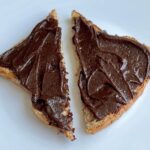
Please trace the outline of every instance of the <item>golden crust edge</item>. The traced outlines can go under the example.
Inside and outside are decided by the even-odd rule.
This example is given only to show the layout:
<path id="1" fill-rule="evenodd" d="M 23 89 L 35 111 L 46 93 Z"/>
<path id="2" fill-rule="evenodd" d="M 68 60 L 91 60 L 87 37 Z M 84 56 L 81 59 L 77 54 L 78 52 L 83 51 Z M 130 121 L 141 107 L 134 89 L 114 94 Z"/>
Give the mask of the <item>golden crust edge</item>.
<path id="1" fill-rule="evenodd" d="M 93 27 L 97 32 L 104 32 L 104 30 L 103 30 L 99 27 L 96 25 L 91 21 L 86 18 L 81 14 L 75 10 L 73 10 L 72 12 L 72 16 L 71 14 L 73 20 L 80 17 L 89 25 Z M 123 36 L 118 36 L 118 37 L 128 40 L 133 40 L 131 41 L 135 42 L 139 43 L 139 41 L 135 38 L 131 36 L 125 36 L 127 35 Z M 150 53 L 150 46 L 148 46 L 144 44 L 141 45 L 144 45 L 149 51 Z"/>
<path id="2" fill-rule="evenodd" d="M 54 126 L 49 125 L 49 121 L 48 123 L 47 119 L 43 113 L 37 110 L 33 107 L 32 106 L 33 111 L 39 120 L 40 120 L 44 123 L 52 127 L 56 128 L 60 131 L 64 133 L 64 134 L 69 140 L 73 141 L 75 138 L 73 134 L 73 131 L 63 131 L 60 129 Z M 19 81 L 15 75 L 12 71 L 6 68 L 2 67 L 0 67 L 0 75 L 6 78 L 11 80 L 12 81 L 17 85 L 22 87 Z M 72 128 L 72 125 L 71 126 Z"/>
<path id="3" fill-rule="evenodd" d="M 56 127 L 49 125 L 49 121 L 48 123 L 47 119 L 43 113 L 35 109 L 34 108 L 33 106 L 32 109 L 33 107 L 33 111 L 39 120 L 40 120 L 47 125 L 51 127 L 53 127 L 59 130 L 64 133 L 64 134 L 68 139 L 72 141 L 76 139 L 75 138 L 72 131 L 63 131 Z"/>
<path id="4" fill-rule="evenodd" d="M 49 17 L 54 19 L 57 20 L 57 13 L 55 9 L 54 9 L 49 13 L 48 17 L 49 19 Z"/>
<path id="5" fill-rule="evenodd" d="M 145 80 L 143 84 L 139 87 L 138 87 L 137 91 L 137 95 L 133 98 L 135 99 L 131 99 L 128 104 L 122 106 L 118 113 L 108 115 L 103 119 L 99 121 L 98 121 L 95 119 L 94 119 L 93 115 L 85 105 L 83 109 L 84 118 L 86 126 L 86 132 L 90 134 L 93 134 L 97 132 L 98 131 L 103 130 L 101 129 L 105 128 L 120 118 L 134 103 L 143 92 L 146 85 L 148 81 L 149 80 Z"/>

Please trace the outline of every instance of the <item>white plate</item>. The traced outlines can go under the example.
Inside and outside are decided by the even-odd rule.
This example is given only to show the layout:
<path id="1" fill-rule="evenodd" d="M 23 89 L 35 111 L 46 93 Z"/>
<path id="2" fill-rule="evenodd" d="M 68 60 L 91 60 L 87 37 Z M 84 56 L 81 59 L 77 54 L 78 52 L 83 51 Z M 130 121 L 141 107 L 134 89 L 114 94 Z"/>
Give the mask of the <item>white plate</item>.
<path id="1" fill-rule="evenodd" d="M 4 0 L 6 1 L 0 0 L 0 52 L 2 53 L 27 36 L 35 25 L 44 18 L 45 18 L 52 9 L 55 7 L 58 13 L 63 35 L 62 40 L 63 45 L 62 49 L 64 53 L 65 61 L 67 65 L 68 76 L 71 101 L 71 109 L 73 110 L 74 118 L 74 126 L 76 129 L 75 135 L 76 133 L 77 140 L 73 142 L 68 141 L 63 135 L 57 135 L 55 130 L 49 128 L 38 120 L 32 112 L 31 108 L 30 95 L 6 79 L 0 78 L 0 150 L 7 150 L 60 150 L 115 150 L 150 150 L 150 83 L 146 88 L 143 94 L 129 111 L 123 115 L 120 119 L 104 130 L 94 135 L 89 135 L 84 132 L 84 126 L 82 112 L 82 108 L 79 91 L 77 84 L 77 79 L 75 75 L 77 72 L 78 65 L 75 50 L 72 44 L 72 33 L 70 16 L 73 9 L 77 10 L 90 19 L 96 24 L 109 32 L 109 33 L 123 35 L 132 35 L 145 44 L 150 44 L 150 20 L 149 16 L 150 12 L 149 8 L 150 4 L 150 0 L 121 0 L 123 1 L 117 0 L 112 1 L 106 0 L 38 0 Z"/>

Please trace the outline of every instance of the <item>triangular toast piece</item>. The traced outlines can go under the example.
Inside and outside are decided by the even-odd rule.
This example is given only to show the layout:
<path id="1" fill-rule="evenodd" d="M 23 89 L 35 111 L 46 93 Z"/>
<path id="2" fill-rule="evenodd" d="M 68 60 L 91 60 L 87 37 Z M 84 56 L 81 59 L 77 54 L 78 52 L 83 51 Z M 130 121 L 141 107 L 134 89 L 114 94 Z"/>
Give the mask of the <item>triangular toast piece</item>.
<path id="1" fill-rule="evenodd" d="M 74 136 L 73 134 L 74 130 L 72 126 L 72 114 L 70 111 L 70 106 L 69 102 L 70 100 L 68 94 L 68 81 L 66 78 L 66 70 L 63 61 L 63 57 L 61 53 L 61 29 L 58 25 L 57 15 L 55 10 L 53 10 L 46 19 L 37 24 L 31 33 L 27 38 L 17 45 L 4 53 L 0 57 L 0 75 L 1 75 L 10 79 L 21 85 L 26 89 L 32 94 L 32 100 L 31 98 L 33 109 L 38 118 L 50 126 L 56 127 L 60 131 L 64 133 L 69 140 L 74 140 Z"/>
<path id="2" fill-rule="evenodd" d="M 146 84 L 150 77 L 150 56 L 149 49 L 145 45 L 141 44 L 133 38 L 129 37 L 124 37 L 114 36 L 110 35 L 103 31 L 76 11 L 72 11 L 72 16 L 74 23 L 73 30 L 74 28 L 75 33 L 73 37 L 73 42 L 76 48 L 77 53 L 80 61 L 81 66 L 81 70 L 78 84 L 80 89 L 81 97 L 85 107 L 84 110 L 84 117 L 86 125 L 86 131 L 89 133 L 94 133 L 98 131 L 107 126 L 120 117 L 136 100 L 142 93 Z"/>

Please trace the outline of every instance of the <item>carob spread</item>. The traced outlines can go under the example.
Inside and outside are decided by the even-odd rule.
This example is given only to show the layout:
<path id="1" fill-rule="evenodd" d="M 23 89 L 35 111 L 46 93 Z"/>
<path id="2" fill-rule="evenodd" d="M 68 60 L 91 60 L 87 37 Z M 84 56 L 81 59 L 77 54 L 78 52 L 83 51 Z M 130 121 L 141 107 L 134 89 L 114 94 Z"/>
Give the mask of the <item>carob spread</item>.
<path id="1" fill-rule="evenodd" d="M 63 130 L 73 130 L 69 125 L 72 121 L 72 113 L 68 110 L 69 106 L 68 87 L 66 76 L 66 71 L 62 61 L 63 58 L 60 51 L 61 35 L 61 29 L 58 25 L 58 21 L 50 16 L 36 25 L 36 26 L 28 37 L 19 44 L 13 48 L 6 52 L 0 56 L 0 66 L 10 69 L 16 76 L 20 82 L 25 88 L 31 92 L 32 96 L 32 101 L 33 107 L 44 114 L 48 120 L 49 124 L 57 127 Z M 67 111 L 67 114 L 63 111 Z"/>
<path id="2" fill-rule="evenodd" d="M 137 87 L 142 85 L 145 80 L 150 77 L 150 54 L 146 46 L 143 45 L 136 41 L 136 40 L 125 37 L 113 36 L 109 35 L 105 32 L 99 29 L 90 22 L 81 16 L 81 17 L 74 18 L 74 28 L 75 33 L 73 37 L 73 42 L 75 45 L 76 49 L 81 65 L 81 69 L 79 81 L 79 86 L 83 103 L 85 104 L 88 109 L 92 112 L 97 120 L 100 120 L 112 113 L 117 113 L 122 105 L 126 105 L 136 94 Z"/>

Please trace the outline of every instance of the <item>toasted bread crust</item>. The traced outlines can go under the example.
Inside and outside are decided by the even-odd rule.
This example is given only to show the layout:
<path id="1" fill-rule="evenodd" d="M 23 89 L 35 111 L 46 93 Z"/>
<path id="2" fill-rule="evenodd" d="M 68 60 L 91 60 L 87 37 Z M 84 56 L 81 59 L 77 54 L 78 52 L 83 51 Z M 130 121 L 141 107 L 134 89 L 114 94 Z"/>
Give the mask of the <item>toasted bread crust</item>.
<path id="1" fill-rule="evenodd" d="M 35 113 L 39 120 L 40 119 L 44 124 L 45 122 L 45 124 L 50 126 L 48 121 L 44 114 L 33 107 L 32 106 L 33 110 L 34 114 Z M 63 132 L 68 139 L 72 141 L 75 139 L 75 138 L 72 131 L 62 131 L 60 128 L 60 132 Z M 53 125 L 52 127 L 54 127 Z M 55 126 L 55 128 L 56 128 L 56 127 Z"/>
<path id="2" fill-rule="evenodd" d="M 133 100 L 132 98 L 128 103 L 128 104 L 122 106 L 118 112 L 114 114 L 110 114 L 105 117 L 105 118 L 101 120 L 97 120 L 93 115 L 91 111 L 85 106 L 84 106 L 83 110 L 84 118 L 86 126 L 86 132 L 92 134 L 96 133 L 96 132 L 101 130 L 102 129 L 106 127 L 116 120 L 129 109 L 132 105 L 142 93 L 143 92 L 146 85 L 149 79 L 146 79 L 141 86 L 138 87 L 136 91 L 137 93 Z M 91 26 L 98 32 L 102 32 L 104 31 L 90 21 L 88 20 L 79 13 L 78 12 L 74 10 L 72 13 L 72 18 L 73 20 L 78 18 L 81 17 L 87 24 Z M 138 42 L 135 38 L 127 36 L 126 36 L 121 37 L 128 40 L 132 40 L 134 42 Z M 146 46 L 144 47 L 147 47 L 150 51 L 150 47 Z"/>
<path id="3" fill-rule="evenodd" d="M 88 20 L 78 12 L 74 10 L 72 12 L 72 18 L 73 20 L 78 18 L 81 17 L 87 24 L 87 25 L 91 26 L 96 30 L 94 31 L 101 32 L 107 32 L 101 29 L 101 28 L 94 24 L 89 20 Z M 122 39 L 131 40 L 133 42 L 138 42 L 139 43 L 137 39 L 133 37 L 127 36 L 121 36 Z M 150 52 L 150 46 L 145 45 L 143 44 L 145 47 L 149 49 Z"/>
<path id="4" fill-rule="evenodd" d="M 137 94 L 134 98 L 135 99 L 131 99 L 128 103 L 128 104 L 122 106 L 120 110 L 116 113 L 107 115 L 105 118 L 99 121 L 97 121 L 93 115 L 86 106 L 85 106 L 83 110 L 84 114 L 84 118 L 86 125 L 86 132 L 92 134 L 96 133 L 96 132 L 101 130 L 102 129 L 106 127 L 112 123 L 116 120 L 118 120 L 124 113 L 125 112 L 132 106 L 137 99 L 142 93 L 143 92 L 146 85 L 148 81 L 149 80 L 145 80 L 143 84 L 136 90 Z"/>

